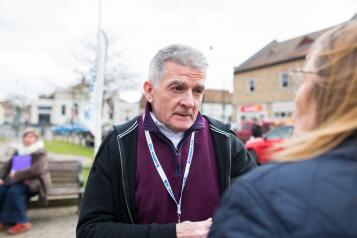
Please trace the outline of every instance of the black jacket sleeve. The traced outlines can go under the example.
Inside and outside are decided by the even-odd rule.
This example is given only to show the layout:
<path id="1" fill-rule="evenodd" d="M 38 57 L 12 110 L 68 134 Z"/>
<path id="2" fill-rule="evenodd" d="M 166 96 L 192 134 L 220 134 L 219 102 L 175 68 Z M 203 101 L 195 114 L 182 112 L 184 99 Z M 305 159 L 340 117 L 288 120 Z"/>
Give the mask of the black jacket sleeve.
<path id="1" fill-rule="evenodd" d="M 221 202 L 221 207 L 218 209 L 213 218 L 213 223 L 209 235 L 210 238 L 243 238 L 276 237 L 281 237 L 276 231 L 276 226 L 272 217 L 271 212 L 264 200 L 254 188 L 251 184 L 244 183 L 238 180 L 234 184 L 231 189 L 225 193 Z"/>
<path id="2" fill-rule="evenodd" d="M 232 132 L 230 136 L 231 144 L 231 145 L 232 167 L 231 178 L 236 178 L 257 167 L 255 161 L 248 151 L 245 148 L 244 144 L 243 144 Z"/>
<path id="3" fill-rule="evenodd" d="M 92 167 L 87 183 L 81 207 L 77 228 L 77 237 L 82 238 L 92 238 L 96 237 L 105 238 L 110 238 L 114 237 L 118 238 L 151 237 L 176 237 L 176 229 L 175 224 L 160 225 L 156 224 L 145 225 L 141 224 L 130 224 L 128 220 L 123 220 L 116 215 L 118 211 L 124 213 L 126 204 L 123 202 L 120 203 L 120 208 L 115 207 L 114 199 L 116 200 L 123 201 L 123 199 L 114 195 L 113 190 L 116 189 L 122 190 L 122 184 L 115 180 L 113 172 L 121 173 L 121 168 L 113 168 L 113 158 L 114 156 L 111 151 L 113 146 L 113 142 L 110 147 L 105 141 L 99 150 Z M 115 155 L 116 159 L 120 159 L 118 154 Z"/>

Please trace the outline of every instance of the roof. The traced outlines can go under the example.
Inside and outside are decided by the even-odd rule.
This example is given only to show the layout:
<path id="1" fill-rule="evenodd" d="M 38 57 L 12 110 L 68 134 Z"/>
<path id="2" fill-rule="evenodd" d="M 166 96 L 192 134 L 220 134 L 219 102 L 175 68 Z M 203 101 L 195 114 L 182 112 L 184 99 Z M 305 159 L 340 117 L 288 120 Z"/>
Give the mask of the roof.
<path id="1" fill-rule="evenodd" d="M 45 95 L 43 94 L 39 95 L 39 97 L 37 98 L 42 99 L 54 99 L 54 93 L 53 93 L 49 95 Z"/>
<path id="2" fill-rule="evenodd" d="M 303 59 L 306 55 L 310 47 L 315 40 L 321 35 L 325 32 L 334 27 L 334 26 L 327 28 L 322 30 L 307 34 L 288 40 L 282 42 L 278 42 L 274 40 L 268 44 L 263 48 L 247 60 L 237 67 L 234 68 L 234 74 L 257 69 L 282 63 L 287 62 Z M 350 21 L 357 20 L 357 12 L 350 20 Z"/>
<path id="3" fill-rule="evenodd" d="M 282 42 L 278 42 L 274 40 L 267 45 L 250 58 L 234 69 L 234 74 L 238 73 L 252 70 L 273 65 L 280 63 L 292 61 L 304 58 L 308 52 L 309 49 L 312 44 L 320 35 L 332 27 L 330 27 L 325 29 L 315 32 L 304 35 L 291 39 Z"/>
<path id="4" fill-rule="evenodd" d="M 353 20 L 357 20 L 357 13 L 350 19 Z"/>
<path id="5" fill-rule="evenodd" d="M 232 95 L 228 90 L 222 90 L 210 89 L 206 89 L 205 92 L 203 99 L 203 103 L 220 103 L 224 102 L 227 103 L 231 103 L 231 99 Z"/>
<path id="6" fill-rule="evenodd" d="M 2 101 L 1 100 L 0 105 L 4 107 L 2 108 L 10 109 L 8 108 L 12 108 L 10 101 Z"/>

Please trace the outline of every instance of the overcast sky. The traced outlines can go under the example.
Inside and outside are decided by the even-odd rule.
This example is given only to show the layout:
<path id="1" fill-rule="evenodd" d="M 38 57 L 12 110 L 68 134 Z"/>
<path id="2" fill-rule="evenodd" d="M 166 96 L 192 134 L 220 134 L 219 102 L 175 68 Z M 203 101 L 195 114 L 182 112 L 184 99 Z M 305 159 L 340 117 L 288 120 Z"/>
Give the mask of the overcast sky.
<path id="1" fill-rule="evenodd" d="M 133 0 L 126 1 L 109 0 L 102 0 L 102 28 L 107 34 L 115 37 L 117 50 L 123 50 L 124 60 L 132 72 L 136 73 L 142 81 L 146 79 L 149 61 L 156 51 L 169 44 L 176 43 L 189 44 L 203 51 L 207 56 L 211 65 L 207 81 L 206 88 L 221 88 L 232 89 L 233 68 L 244 61 L 274 39 L 281 41 L 318 30 L 347 21 L 357 13 L 357 0 L 251 0 L 247 1 L 227 0 Z M 78 75 L 73 72 L 69 58 L 79 45 L 81 40 L 96 34 L 98 22 L 98 0 L 0 0 L 0 100 L 10 93 L 32 95 L 51 93 L 55 88 L 63 88 L 78 82 Z"/>

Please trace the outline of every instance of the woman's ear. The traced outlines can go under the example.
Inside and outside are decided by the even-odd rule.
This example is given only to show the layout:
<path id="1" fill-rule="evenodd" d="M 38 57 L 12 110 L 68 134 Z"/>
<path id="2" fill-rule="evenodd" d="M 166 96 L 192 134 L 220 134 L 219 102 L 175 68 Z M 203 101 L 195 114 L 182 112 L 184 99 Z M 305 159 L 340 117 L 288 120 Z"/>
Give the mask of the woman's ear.
<path id="1" fill-rule="evenodd" d="M 145 94 L 146 100 L 150 103 L 154 102 L 153 101 L 153 89 L 154 87 L 152 82 L 148 80 L 146 81 L 145 81 L 143 86 L 144 92 L 144 96 Z"/>

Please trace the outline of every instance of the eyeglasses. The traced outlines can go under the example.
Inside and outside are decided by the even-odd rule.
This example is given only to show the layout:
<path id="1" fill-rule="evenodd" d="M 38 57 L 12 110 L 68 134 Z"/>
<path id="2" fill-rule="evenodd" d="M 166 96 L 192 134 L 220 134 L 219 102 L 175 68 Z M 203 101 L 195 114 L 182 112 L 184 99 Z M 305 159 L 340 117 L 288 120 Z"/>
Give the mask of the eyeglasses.
<path id="1" fill-rule="evenodd" d="M 288 71 L 289 77 L 291 80 L 291 88 L 295 94 L 296 94 L 301 85 L 303 84 L 304 80 L 304 75 L 308 74 L 309 75 L 318 75 L 318 72 L 311 71 L 307 71 L 300 68 L 293 68 Z"/>

